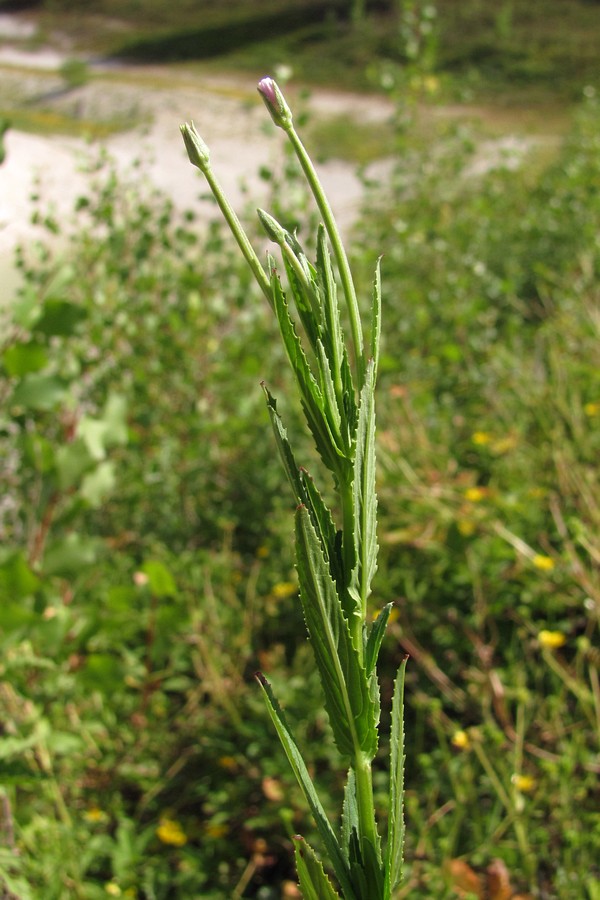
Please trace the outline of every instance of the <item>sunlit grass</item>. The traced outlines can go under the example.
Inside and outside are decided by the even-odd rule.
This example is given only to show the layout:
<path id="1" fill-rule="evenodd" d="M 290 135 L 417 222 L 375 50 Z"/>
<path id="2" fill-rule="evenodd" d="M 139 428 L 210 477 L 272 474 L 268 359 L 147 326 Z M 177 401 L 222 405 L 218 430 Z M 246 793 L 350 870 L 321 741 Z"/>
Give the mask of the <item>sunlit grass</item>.
<path id="1" fill-rule="evenodd" d="M 10 122 L 11 127 L 20 131 L 46 136 L 55 135 L 61 135 L 94 139 L 102 139 L 127 130 L 137 125 L 139 121 L 123 117 L 102 121 L 85 118 L 76 118 L 70 115 L 54 110 L 19 107 L 21 108 L 0 108 L 0 117 Z"/>

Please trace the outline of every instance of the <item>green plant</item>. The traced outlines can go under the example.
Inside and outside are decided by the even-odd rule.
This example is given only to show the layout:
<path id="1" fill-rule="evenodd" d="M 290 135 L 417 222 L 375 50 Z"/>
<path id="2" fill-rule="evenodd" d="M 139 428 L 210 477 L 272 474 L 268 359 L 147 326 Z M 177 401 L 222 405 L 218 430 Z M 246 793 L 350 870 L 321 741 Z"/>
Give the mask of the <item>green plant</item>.
<path id="1" fill-rule="evenodd" d="M 388 832 L 384 853 L 376 821 L 371 765 L 377 751 L 380 695 L 376 664 L 392 605 L 387 604 L 373 624 L 367 622 L 367 605 L 377 564 L 375 468 L 375 387 L 380 343 L 381 295 L 379 266 L 374 280 L 369 347 L 365 351 L 362 323 L 349 263 L 336 223 L 311 161 L 295 129 L 292 114 L 276 82 L 265 77 L 258 88 L 275 124 L 284 130 L 296 154 L 324 222 L 318 229 L 316 263 L 312 266 L 297 239 L 264 210 L 257 213 L 267 235 L 280 249 L 297 318 L 295 322 L 272 255 L 268 256 L 266 272 L 212 170 L 208 149 L 192 124 L 181 126 L 190 161 L 202 171 L 247 263 L 276 316 L 307 424 L 322 462 L 332 475 L 340 528 L 305 468 L 298 466 L 273 396 L 265 386 L 267 406 L 281 458 L 296 500 L 295 527 L 296 562 L 305 621 L 319 671 L 331 728 L 340 754 L 349 764 L 343 807 L 341 837 L 334 832 L 311 779 L 308 767 L 266 678 L 258 674 L 272 721 L 310 808 L 342 894 L 337 894 L 310 845 L 298 838 L 295 849 L 299 883 L 306 899 L 343 897 L 347 900 L 388 899 L 401 880 L 404 835 L 403 812 L 403 702 L 404 662 L 397 675 L 392 708 Z M 328 239 L 331 245 L 352 334 L 351 344 L 345 342 Z M 351 369 L 349 345 L 352 349 L 354 374 Z"/>
<path id="2" fill-rule="evenodd" d="M 68 89 L 73 89 L 84 86 L 89 81 L 90 75 L 89 67 L 84 60 L 76 58 L 67 58 L 60 67 L 60 75 L 64 80 Z"/>

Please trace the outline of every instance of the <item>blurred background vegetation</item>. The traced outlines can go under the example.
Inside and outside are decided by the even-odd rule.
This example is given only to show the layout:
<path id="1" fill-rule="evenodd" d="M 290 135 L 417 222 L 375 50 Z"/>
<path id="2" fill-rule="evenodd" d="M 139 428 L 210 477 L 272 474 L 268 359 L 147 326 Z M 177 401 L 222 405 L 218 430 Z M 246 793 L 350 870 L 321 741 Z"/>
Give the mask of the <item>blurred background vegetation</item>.
<path id="1" fill-rule="evenodd" d="M 597 635 L 600 604 L 600 125 L 600 7 L 591 0 L 346 3 L 99 1 L 23 2 L 0 5 L 34 18 L 38 45 L 60 28 L 77 53 L 154 63 L 169 61 L 261 75 L 275 65 L 291 65 L 299 82 L 384 92 L 395 108 L 372 153 L 389 158 L 385 178 L 365 177 L 365 203 L 353 235 L 355 269 L 367 306 L 374 261 L 383 252 L 385 326 L 379 409 L 380 563 L 372 610 L 394 601 L 393 623 L 383 649 L 383 695 L 390 697 L 392 674 L 407 651 L 407 867 L 399 897 L 597 900 L 600 896 L 600 648 Z M 0 311 L 0 452 L 3 480 L 0 514 L 0 890 L 5 898 L 296 898 L 290 836 L 311 831 L 306 811 L 269 725 L 251 673 L 267 671 L 310 752 L 312 769 L 325 797 L 337 798 L 342 787 L 298 603 L 291 545 L 290 499 L 275 454 L 259 383 L 263 378 L 280 397 L 290 396 L 274 322 L 219 222 L 201 228 L 193 212 L 181 213 L 151 185 L 141 165 L 124 176 L 103 151 L 90 152 L 86 189 L 66 222 L 41 205 L 33 212 L 39 235 L 17 251 L 20 293 Z M 514 165 L 500 153 L 482 160 L 482 135 L 453 117 L 423 120 L 423 106 L 483 103 L 488 127 L 528 115 L 559 124 L 560 139 Z M 263 174 L 271 190 L 270 208 L 308 241 L 315 219 L 289 159 Z M 372 131 L 341 120 L 312 132 L 323 156 L 338 141 L 348 147 Z M 95 74 L 73 64 L 61 77 L 76 84 Z M 317 469 L 308 441 L 305 460 Z"/>

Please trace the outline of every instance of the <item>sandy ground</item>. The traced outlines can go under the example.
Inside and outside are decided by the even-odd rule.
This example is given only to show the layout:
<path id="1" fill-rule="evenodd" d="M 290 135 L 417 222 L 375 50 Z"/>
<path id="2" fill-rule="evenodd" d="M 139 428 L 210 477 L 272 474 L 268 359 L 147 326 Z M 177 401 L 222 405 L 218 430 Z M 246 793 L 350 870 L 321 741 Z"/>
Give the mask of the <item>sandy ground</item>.
<path id="1" fill-rule="evenodd" d="M 135 160 L 144 159 L 144 169 L 157 187 L 171 197 L 179 209 L 194 208 L 202 220 L 215 215 L 214 205 L 198 199 L 206 189 L 201 175 L 189 165 L 179 131 L 180 124 L 192 118 L 211 150 L 213 166 L 234 206 L 247 205 L 249 197 L 259 205 L 264 202 L 267 189 L 258 174 L 260 166 L 275 164 L 285 136 L 273 127 L 253 84 L 242 82 L 240 78 L 192 75 L 188 71 L 108 65 L 100 61 L 89 61 L 90 69 L 107 77 L 93 78 L 86 86 L 66 92 L 58 70 L 69 54 L 68 47 L 29 51 L 22 48 L 32 26 L 17 15 L 0 14 L 0 97 L 10 106 L 41 94 L 80 111 L 83 117 L 96 121 L 115 115 L 145 124 L 117 134 L 102 142 L 121 170 L 127 171 Z M 12 262 L 15 246 L 37 234 L 30 222 L 32 192 L 38 193 L 58 217 L 69 220 L 75 199 L 86 189 L 86 179 L 81 170 L 82 162 L 98 151 L 83 139 L 29 134 L 12 129 L 6 137 L 7 160 L 0 167 L 0 297 L 13 294 L 15 278 Z M 385 98 L 322 91 L 314 92 L 308 100 L 296 100 L 292 87 L 289 94 L 294 108 L 308 104 L 309 113 L 318 117 L 344 113 L 363 123 L 372 122 L 374 127 L 394 112 Z M 332 160 L 317 167 L 341 227 L 345 231 L 355 219 L 362 199 L 362 186 L 353 164 Z M 520 138 L 507 137 L 483 146 L 476 172 L 498 163 L 505 153 L 512 153 L 517 165 L 531 144 Z M 369 170 L 370 177 L 384 175 L 390 161 L 380 161 Z M 452 110 L 439 108 L 438 113 L 452 115 Z"/>
<path id="2" fill-rule="evenodd" d="M 138 159 L 144 159 L 144 168 L 156 186 L 169 195 L 180 209 L 194 207 L 201 217 L 214 216 L 214 205 L 197 200 L 206 189 L 201 176 L 188 162 L 179 131 L 179 124 L 192 118 L 210 148 L 213 167 L 234 205 L 246 204 L 250 196 L 259 205 L 265 198 L 266 188 L 258 173 L 261 166 L 274 164 L 285 137 L 274 128 L 253 86 L 231 78 L 195 77 L 187 73 L 174 73 L 173 87 L 165 81 L 165 70 L 121 67 L 110 69 L 110 79 L 93 79 L 85 86 L 69 92 L 64 101 L 78 105 L 92 118 L 114 112 L 125 117 L 129 112 L 146 124 L 105 139 L 103 144 L 124 172 Z M 0 168 L 0 277 L 7 287 L 9 261 L 16 245 L 37 234 L 30 222 L 32 192 L 39 193 L 58 216 L 68 218 L 75 199 L 85 189 L 86 181 L 80 165 L 95 150 L 84 140 L 70 137 L 33 135 L 10 129 L 6 138 L 6 161 Z M 54 49 L 30 52 L 7 45 L 0 47 L 0 77 L 4 77 L 4 90 L 24 91 L 27 79 L 49 92 L 59 91 L 62 83 L 56 72 L 65 56 Z M 342 227 L 346 227 L 355 219 L 363 192 L 353 165 L 335 160 L 320 166 L 321 177 Z M 346 112 L 364 121 L 378 121 L 392 114 L 387 102 L 358 96 L 320 92 L 308 101 L 309 109 L 317 115 Z M 17 34 L 19 25 L 17 16 L 0 16 L 0 34 Z M 102 62 L 90 65 L 92 69 L 103 70 Z"/>

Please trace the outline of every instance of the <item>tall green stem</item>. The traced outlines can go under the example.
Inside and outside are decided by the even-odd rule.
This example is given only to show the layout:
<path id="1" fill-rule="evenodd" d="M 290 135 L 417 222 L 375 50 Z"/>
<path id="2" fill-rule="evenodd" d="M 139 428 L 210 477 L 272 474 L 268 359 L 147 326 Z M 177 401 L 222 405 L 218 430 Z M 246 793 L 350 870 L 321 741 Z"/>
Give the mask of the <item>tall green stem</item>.
<path id="1" fill-rule="evenodd" d="M 349 313 L 355 357 L 359 392 L 364 382 L 365 368 L 363 337 L 358 303 L 349 263 L 334 215 L 312 162 L 291 121 L 282 125 L 293 147 L 314 197 L 322 217 L 337 262 L 339 274 Z"/>
<path id="2" fill-rule="evenodd" d="M 182 125 L 181 130 L 190 161 L 195 166 L 202 172 L 221 211 L 243 255 L 250 267 L 263 293 L 272 307 L 273 303 L 270 281 L 261 264 L 241 224 L 237 215 L 229 202 L 222 188 L 211 167 L 208 148 L 197 132 L 193 123 Z"/>
<path id="3" fill-rule="evenodd" d="M 354 768 L 356 783 L 356 797 L 358 809 L 361 837 L 369 841 L 374 849 L 378 848 L 379 840 L 375 820 L 375 814 L 372 783 L 371 762 L 361 753 L 357 753 L 354 763 Z"/>

